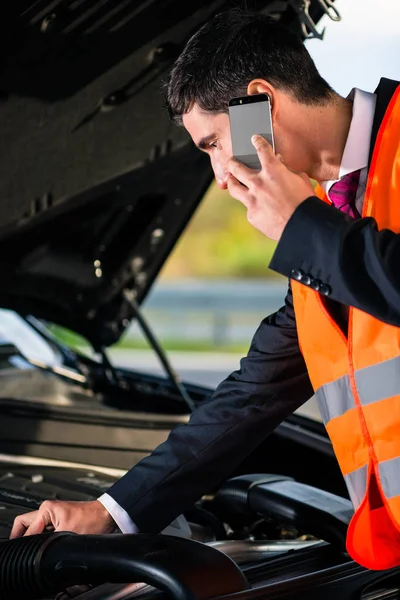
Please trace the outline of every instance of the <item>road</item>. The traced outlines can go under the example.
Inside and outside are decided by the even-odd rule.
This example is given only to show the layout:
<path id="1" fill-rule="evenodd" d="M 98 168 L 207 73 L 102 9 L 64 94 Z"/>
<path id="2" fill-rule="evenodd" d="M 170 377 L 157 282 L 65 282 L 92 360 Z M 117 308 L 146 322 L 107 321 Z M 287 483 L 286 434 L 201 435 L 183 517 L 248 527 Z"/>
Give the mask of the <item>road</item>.
<path id="1" fill-rule="evenodd" d="M 168 356 L 172 365 L 182 380 L 209 387 L 215 387 L 230 373 L 239 367 L 240 355 L 232 354 L 182 352 L 169 352 Z M 150 351 L 125 350 L 113 349 L 110 353 L 110 357 L 115 365 L 126 367 L 150 373 L 163 374 L 163 369 L 154 353 Z M 321 420 L 314 397 L 296 412 L 314 419 Z"/>

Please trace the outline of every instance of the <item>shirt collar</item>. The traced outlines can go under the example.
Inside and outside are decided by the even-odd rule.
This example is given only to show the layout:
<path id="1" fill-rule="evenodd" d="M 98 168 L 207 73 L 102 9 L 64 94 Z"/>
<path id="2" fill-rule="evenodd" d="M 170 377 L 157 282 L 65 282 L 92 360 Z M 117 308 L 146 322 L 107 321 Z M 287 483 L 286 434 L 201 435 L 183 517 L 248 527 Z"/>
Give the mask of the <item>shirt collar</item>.
<path id="1" fill-rule="evenodd" d="M 376 100 L 376 95 L 372 93 L 361 90 L 357 88 L 353 88 L 347 98 L 353 101 L 352 118 L 339 170 L 339 179 L 321 182 L 321 186 L 327 194 L 333 184 L 347 174 L 354 171 L 363 169 L 368 166 L 368 162 L 372 130 Z"/>

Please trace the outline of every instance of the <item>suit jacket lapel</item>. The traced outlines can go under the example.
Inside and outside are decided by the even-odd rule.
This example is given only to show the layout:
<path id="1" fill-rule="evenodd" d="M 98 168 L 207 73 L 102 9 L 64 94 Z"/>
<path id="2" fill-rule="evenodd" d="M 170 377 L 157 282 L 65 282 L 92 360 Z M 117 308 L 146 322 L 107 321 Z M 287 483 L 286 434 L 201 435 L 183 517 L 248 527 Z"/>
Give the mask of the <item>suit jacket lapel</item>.
<path id="1" fill-rule="evenodd" d="M 375 110 L 372 131 L 368 165 L 368 169 L 370 167 L 373 151 L 380 126 L 387 108 L 395 91 L 400 84 L 400 82 L 385 78 L 381 78 L 380 82 L 375 91 L 377 97 Z"/>

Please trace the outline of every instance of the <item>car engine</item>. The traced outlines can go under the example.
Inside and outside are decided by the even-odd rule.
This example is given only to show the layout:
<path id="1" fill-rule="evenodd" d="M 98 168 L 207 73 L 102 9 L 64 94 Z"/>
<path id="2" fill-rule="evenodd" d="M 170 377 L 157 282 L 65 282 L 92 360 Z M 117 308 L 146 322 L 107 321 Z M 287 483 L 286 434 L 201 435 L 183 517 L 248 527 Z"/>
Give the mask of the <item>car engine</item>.
<path id="1" fill-rule="evenodd" d="M 348 500 L 298 482 L 287 476 L 260 474 L 242 475 L 228 480 L 212 495 L 203 498 L 159 535 L 122 535 L 118 533 L 102 536 L 78 536 L 74 534 L 47 532 L 41 535 L 7 541 L 16 515 L 38 508 L 44 499 L 63 500 L 93 500 L 107 490 L 116 478 L 99 470 L 73 467 L 6 464 L 0 469 L 0 575 L 2 600 L 14 599 L 53 598 L 56 593 L 72 587 L 82 593 L 101 585 L 125 582 L 136 586 L 129 594 L 146 594 L 157 588 L 182 600 L 189 600 L 193 583 L 188 584 L 188 589 L 180 589 L 177 582 L 187 579 L 192 570 L 204 569 L 214 583 L 207 592 L 201 592 L 207 597 L 220 595 L 219 581 L 231 582 L 231 593 L 247 586 L 242 570 L 274 559 L 328 543 L 340 551 L 344 550 L 347 525 L 352 515 L 352 506 Z"/>

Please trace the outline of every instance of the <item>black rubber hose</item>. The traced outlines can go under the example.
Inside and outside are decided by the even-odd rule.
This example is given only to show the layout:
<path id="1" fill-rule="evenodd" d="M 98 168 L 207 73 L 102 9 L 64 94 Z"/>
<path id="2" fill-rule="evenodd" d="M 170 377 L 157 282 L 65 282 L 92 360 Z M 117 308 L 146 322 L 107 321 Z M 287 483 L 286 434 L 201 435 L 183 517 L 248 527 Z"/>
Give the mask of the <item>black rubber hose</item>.
<path id="1" fill-rule="evenodd" d="M 69 533 L 47 533 L 40 535 L 30 536 L 0 543 L 0 600 L 34 600 L 60 591 L 74 584 L 128 583 L 143 582 L 162 590 L 177 600 L 206 600 L 210 598 L 247 589 L 248 583 L 241 570 L 229 557 L 215 549 L 200 543 L 172 536 L 139 534 L 135 535 L 77 535 Z"/>

